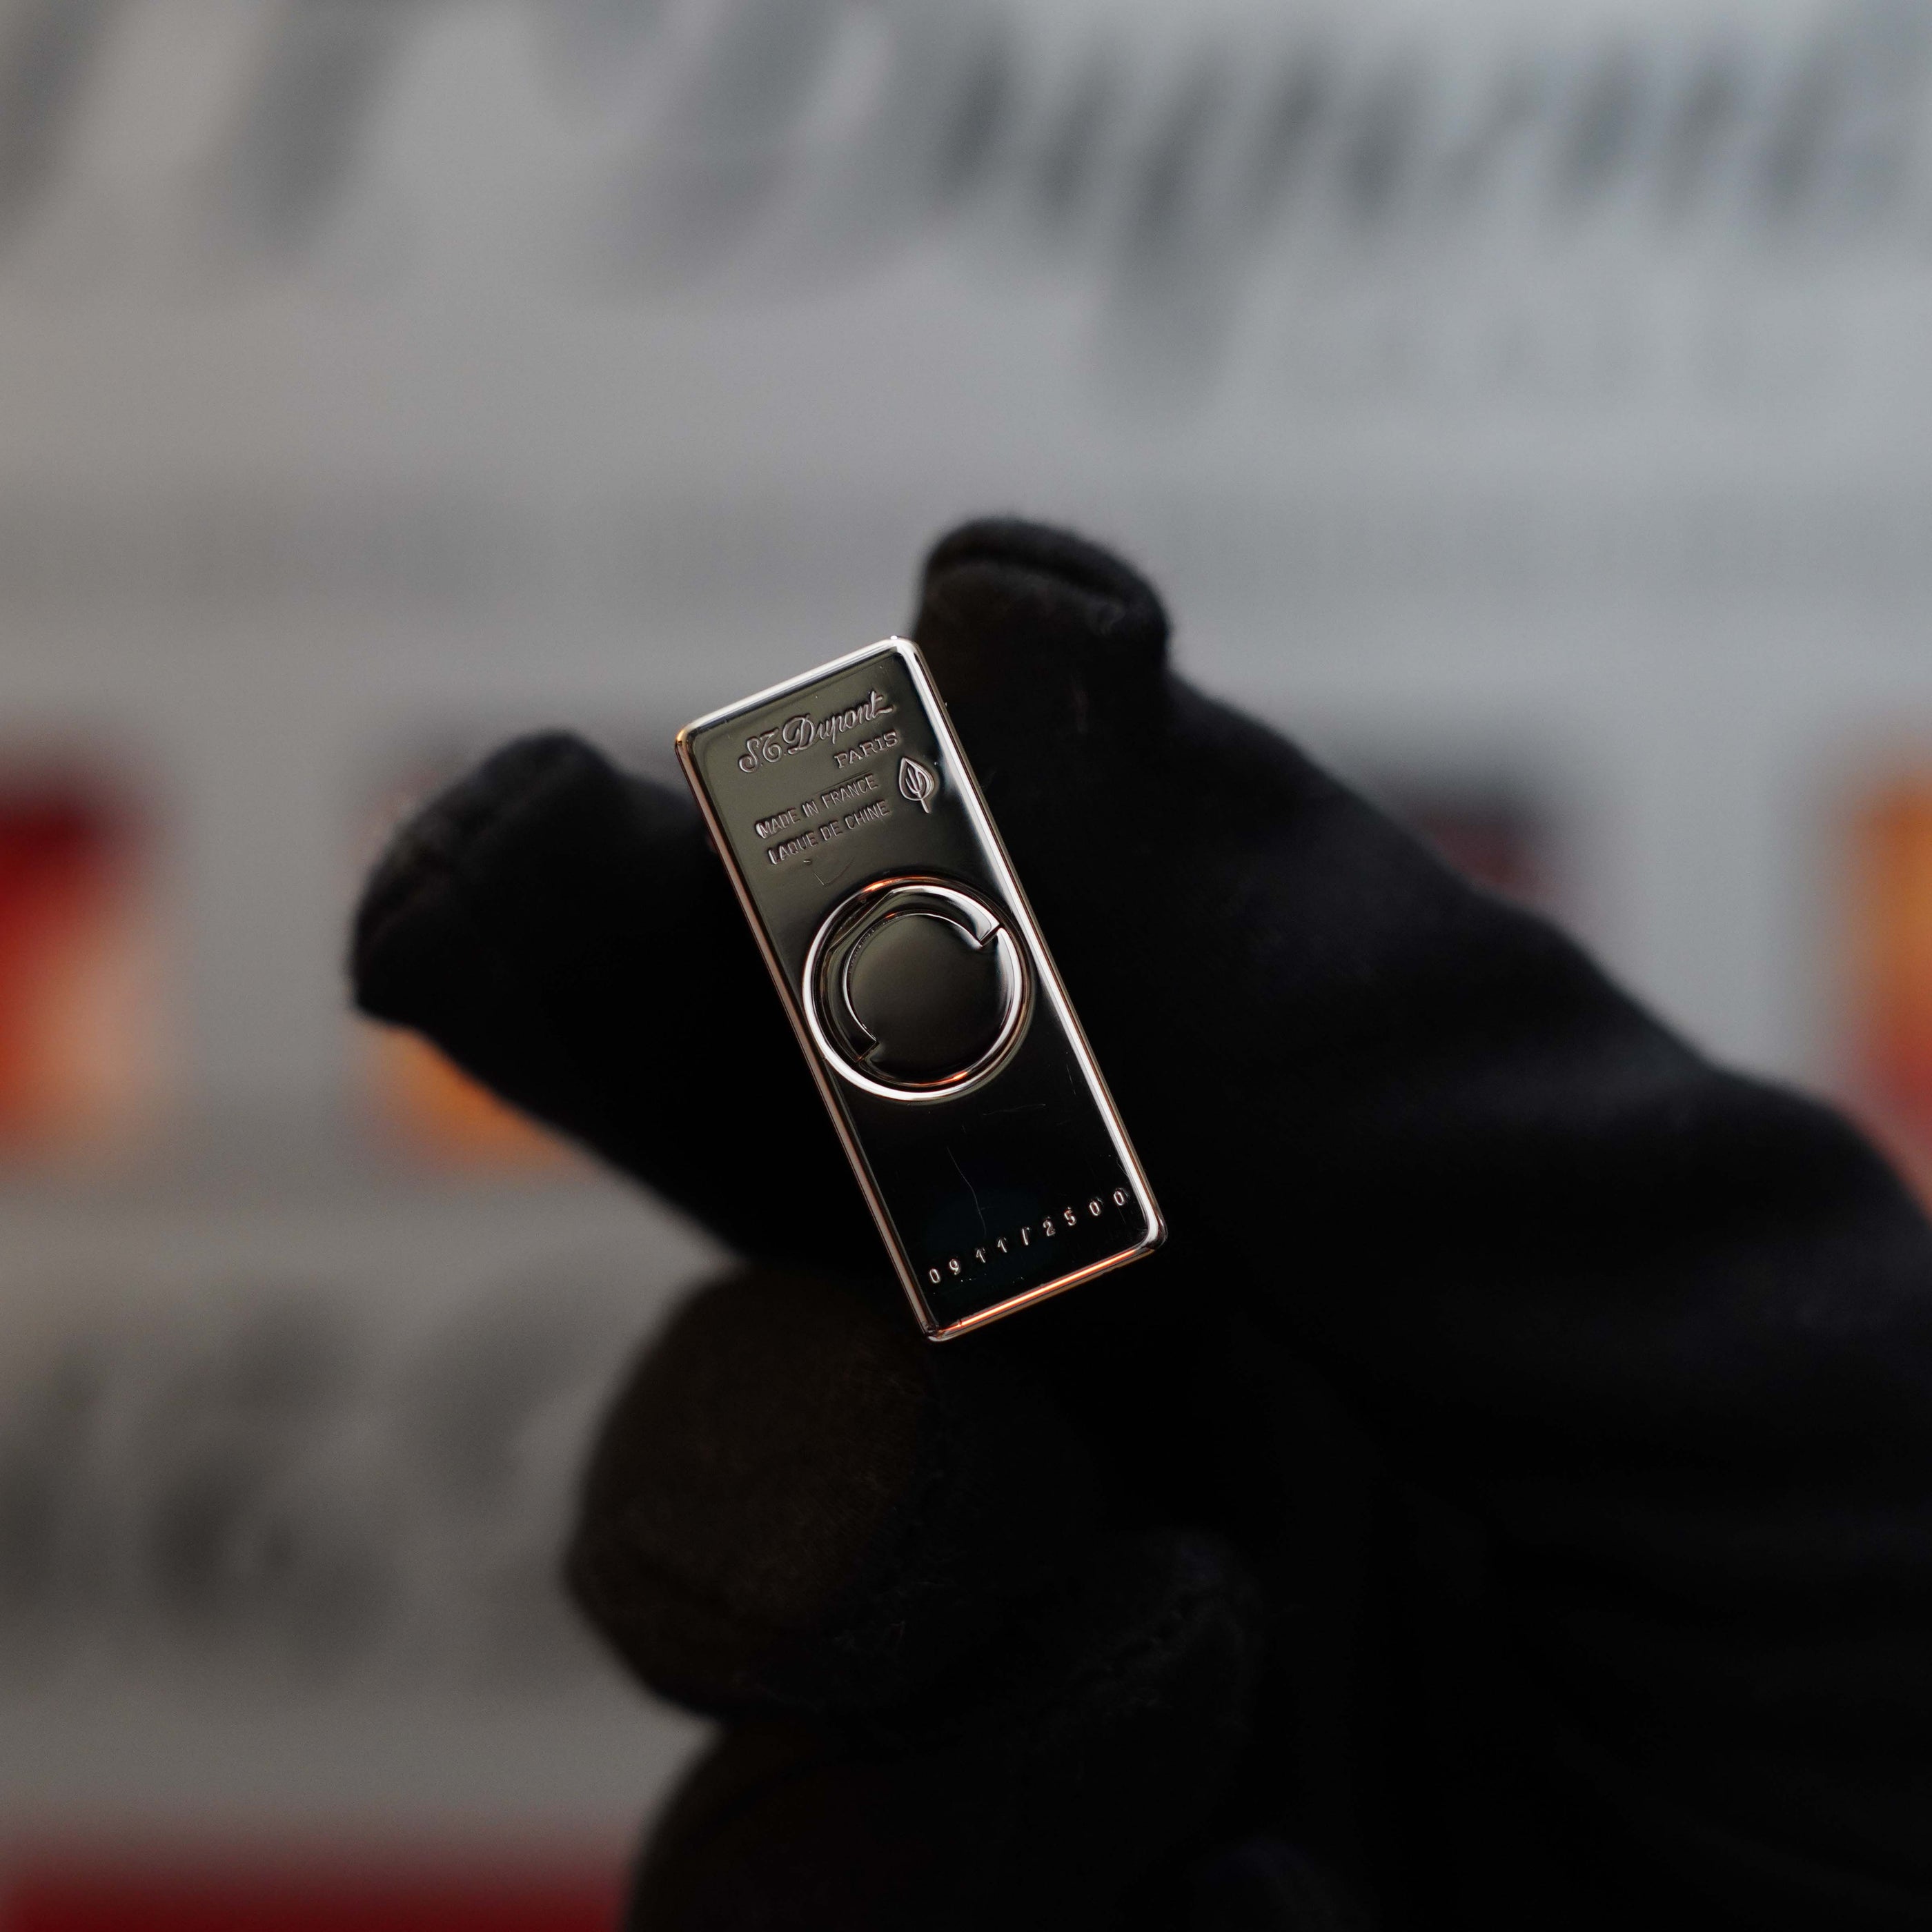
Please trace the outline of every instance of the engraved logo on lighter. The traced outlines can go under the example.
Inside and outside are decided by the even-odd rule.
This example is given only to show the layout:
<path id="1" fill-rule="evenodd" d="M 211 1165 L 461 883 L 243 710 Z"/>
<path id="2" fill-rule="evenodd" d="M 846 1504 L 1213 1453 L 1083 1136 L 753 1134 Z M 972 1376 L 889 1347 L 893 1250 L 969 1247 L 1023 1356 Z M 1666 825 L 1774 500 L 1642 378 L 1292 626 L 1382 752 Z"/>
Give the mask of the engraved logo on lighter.
<path id="1" fill-rule="evenodd" d="M 898 788 L 902 796 L 920 806 L 922 811 L 929 814 L 932 808 L 932 801 L 938 788 L 938 780 L 934 772 L 909 756 L 901 759 L 898 776 Z"/>
<path id="2" fill-rule="evenodd" d="M 950 1340 L 1151 1253 L 1166 1234 L 1151 1191 L 919 650 L 892 638 L 700 719 L 677 734 L 677 753 L 904 1292 L 927 1335 Z"/>

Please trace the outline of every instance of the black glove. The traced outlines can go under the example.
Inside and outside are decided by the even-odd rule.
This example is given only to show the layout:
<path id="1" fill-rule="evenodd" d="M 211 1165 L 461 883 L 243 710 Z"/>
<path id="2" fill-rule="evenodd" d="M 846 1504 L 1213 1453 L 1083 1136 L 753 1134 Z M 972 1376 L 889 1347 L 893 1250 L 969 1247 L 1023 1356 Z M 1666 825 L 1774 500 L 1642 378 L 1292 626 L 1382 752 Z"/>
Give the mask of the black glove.
<path id="1" fill-rule="evenodd" d="M 355 933 L 356 998 L 683 1207 L 754 1264 L 690 1304 L 635 1370 L 596 1448 L 568 1568 L 579 1600 L 645 1682 L 728 1724 L 658 1826 L 640 1873 L 634 1922 L 656 1928 L 1156 1928 L 1730 1926 L 1932 1927 L 1932 1232 L 1886 1167 L 1834 1114 L 1792 1094 L 1716 1070 L 1635 1006 L 1550 926 L 1472 887 L 1281 740 L 1173 678 L 1156 598 L 1124 565 L 1071 537 L 1012 522 L 958 530 L 932 554 L 914 633 L 925 649 L 1172 1226 L 1160 1256 L 943 1348 L 915 1332 L 694 808 L 560 736 L 508 747 L 404 832 L 370 885 Z"/>

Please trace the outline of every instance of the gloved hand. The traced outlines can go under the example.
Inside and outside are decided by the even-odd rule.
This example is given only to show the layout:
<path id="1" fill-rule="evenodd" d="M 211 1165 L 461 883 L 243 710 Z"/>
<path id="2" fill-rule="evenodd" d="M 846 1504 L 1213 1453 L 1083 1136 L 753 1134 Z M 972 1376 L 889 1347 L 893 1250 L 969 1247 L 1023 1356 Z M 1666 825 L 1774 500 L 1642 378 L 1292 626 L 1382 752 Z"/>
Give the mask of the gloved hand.
<path id="1" fill-rule="evenodd" d="M 645 1682 L 726 1725 L 656 1829 L 639 1874 L 634 1922 L 654 1932 L 975 1928 L 1720 1926 L 1850 1928 L 1932 1925 L 1932 1232 L 1892 1174 L 1845 1124 L 1808 1100 L 1716 1070 L 1637 1008 L 1549 926 L 1473 888 L 1280 740 L 1172 676 L 1160 604 L 1125 565 L 1073 538 L 1015 522 L 958 530 L 932 554 L 913 633 L 925 648 L 1172 1227 L 1161 1256 L 941 1348 L 916 1334 L 694 808 L 561 736 L 508 746 L 406 829 L 370 884 L 354 938 L 356 998 L 696 1216 L 750 1262 L 686 1306 L 631 1375 L 594 1451 L 568 1570 L 580 1604 Z"/>

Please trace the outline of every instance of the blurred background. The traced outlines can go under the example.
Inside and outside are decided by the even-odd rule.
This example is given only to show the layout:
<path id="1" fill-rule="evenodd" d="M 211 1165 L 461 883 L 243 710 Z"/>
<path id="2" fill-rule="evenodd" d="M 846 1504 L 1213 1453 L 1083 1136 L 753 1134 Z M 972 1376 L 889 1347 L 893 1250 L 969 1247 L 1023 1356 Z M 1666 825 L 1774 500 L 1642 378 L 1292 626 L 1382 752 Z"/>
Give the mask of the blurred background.
<path id="1" fill-rule="evenodd" d="M 425 1049 L 350 1020 L 340 963 L 355 882 L 396 815 L 501 735 L 562 723 L 660 772 L 683 718 L 904 625 L 922 547 L 962 514 L 1018 509 L 1117 542 L 1166 590 L 1187 671 L 1288 729 L 1492 885 L 1549 907 L 1678 1024 L 1738 1064 L 1836 1094 L 1932 1180 L 1932 0 L 0 0 L 0 1928 L 592 1927 L 608 1923 L 636 1826 L 703 1733 L 630 1689 L 571 1623 L 551 1581 L 574 1468 L 598 1402 L 639 1339 L 716 1258 L 691 1232 L 488 1102 Z"/>

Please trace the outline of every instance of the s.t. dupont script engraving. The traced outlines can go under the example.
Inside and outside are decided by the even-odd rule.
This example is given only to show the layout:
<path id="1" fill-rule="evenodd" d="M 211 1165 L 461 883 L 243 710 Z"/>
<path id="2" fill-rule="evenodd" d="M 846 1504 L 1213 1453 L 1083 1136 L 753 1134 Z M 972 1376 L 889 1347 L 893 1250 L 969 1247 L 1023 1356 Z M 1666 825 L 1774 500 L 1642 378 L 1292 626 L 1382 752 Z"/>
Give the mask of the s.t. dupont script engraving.
<path id="1" fill-rule="evenodd" d="M 808 712 L 796 714 L 776 727 L 746 740 L 744 753 L 736 760 L 739 770 L 748 776 L 756 772 L 762 764 L 772 764 L 821 743 L 836 747 L 838 738 L 894 712 L 896 706 L 886 695 L 874 688 L 861 702 L 814 720 Z M 896 734 L 888 734 L 892 743 L 897 744 Z"/>

